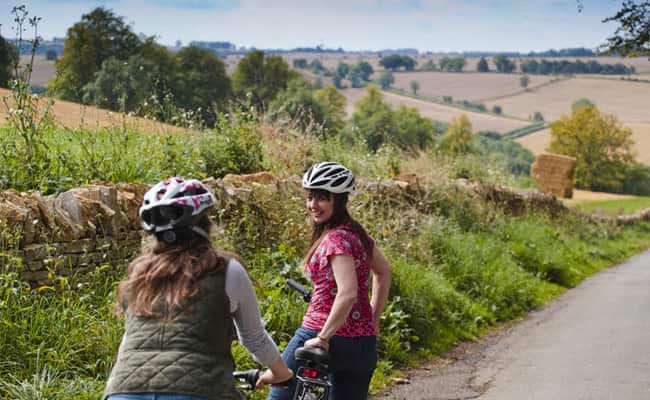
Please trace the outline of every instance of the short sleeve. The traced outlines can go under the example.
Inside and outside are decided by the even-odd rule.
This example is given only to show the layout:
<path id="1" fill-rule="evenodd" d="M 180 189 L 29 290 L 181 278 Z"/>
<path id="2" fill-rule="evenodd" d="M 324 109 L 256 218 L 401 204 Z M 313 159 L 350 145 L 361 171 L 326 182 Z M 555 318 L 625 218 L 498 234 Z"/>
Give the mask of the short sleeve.
<path id="1" fill-rule="evenodd" d="M 321 254 L 319 256 L 326 259 L 330 256 L 339 255 L 348 255 L 354 258 L 354 246 L 353 242 L 356 238 L 347 231 L 343 230 L 334 230 L 328 234 L 320 247 Z"/>

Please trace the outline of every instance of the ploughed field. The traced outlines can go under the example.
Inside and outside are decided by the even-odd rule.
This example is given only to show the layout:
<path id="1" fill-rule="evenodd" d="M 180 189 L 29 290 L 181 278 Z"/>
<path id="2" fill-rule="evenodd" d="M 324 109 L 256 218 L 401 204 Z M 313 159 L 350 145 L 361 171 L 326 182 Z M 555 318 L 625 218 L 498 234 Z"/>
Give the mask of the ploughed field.
<path id="1" fill-rule="evenodd" d="M 420 87 L 417 94 L 429 98 L 439 99 L 445 96 L 452 96 L 455 101 L 466 100 L 476 102 L 481 102 L 487 99 L 515 94 L 524 91 L 520 84 L 520 75 L 514 74 L 486 73 L 461 73 L 417 71 L 413 72 L 402 72 L 394 74 L 395 80 L 393 86 L 411 94 L 411 81 L 417 81 Z M 554 77 L 546 75 L 530 75 L 529 88 L 550 83 Z"/>
<path id="2" fill-rule="evenodd" d="M 650 83 L 607 79 L 600 79 L 575 77 L 570 79 L 559 81 L 550 85 L 524 92 L 514 96 L 486 102 L 486 106 L 490 108 L 494 105 L 500 105 L 505 113 L 523 118 L 527 118 L 532 112 L 537 111 L 541 112 L 547 121 L 552 121 L 570 113 L 572 103 L 581 98 L 587 98 L 596 104 L 602 112 L 615 115 L 623 122 L 650 123 Z"/>

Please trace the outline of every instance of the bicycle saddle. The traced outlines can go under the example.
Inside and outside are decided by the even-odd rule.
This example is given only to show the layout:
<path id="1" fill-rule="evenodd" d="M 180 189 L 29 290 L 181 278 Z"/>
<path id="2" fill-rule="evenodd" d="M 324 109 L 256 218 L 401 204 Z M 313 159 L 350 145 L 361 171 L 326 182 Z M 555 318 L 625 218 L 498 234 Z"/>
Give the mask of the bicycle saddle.
<path id="1" fill-rule="evenodd" d="M 329 354 L 321 348 L 317 347 L 301 347 L 296 350 L 294 354 L 297 361 L 303 361 L 312 362 L 319 365 L 327 366 L 329 359 Z"/>

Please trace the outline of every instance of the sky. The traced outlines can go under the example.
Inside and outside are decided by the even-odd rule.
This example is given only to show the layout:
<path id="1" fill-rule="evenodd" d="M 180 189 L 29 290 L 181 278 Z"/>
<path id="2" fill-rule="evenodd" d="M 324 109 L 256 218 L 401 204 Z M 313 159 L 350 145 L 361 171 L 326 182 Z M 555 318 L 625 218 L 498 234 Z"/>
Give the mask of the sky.
<path id="1" fill-rule="evenodd" d="M 620 0 L 583 0 L 584 9 L 579 13 L 576 0 L 330 0 L 322 1 L 304 0 L 0 0 L 0 33 L 5 37 L 14 37 L 11 9 L 18 4 L 26 5 L 31 15 L 42 17 L 38 27 L 40 35 L 46 39 L 65 36 L 67 29 L 97 6 L 109 8 L 131 26 L 134 32 L 157 37 L 161 44 L 172 45 L 179 39 L 184 45 L 193 40 L 233 42 L 237 47 L 255 47 L 259 49 L 309 47 L 343 48 L 347 50 L 376 50 L 402 48 L 415 48 L 422 52 L 485 51 L 515 51 L 524 52 L 577 47 L 595 48 L 616 30 L 615 23 L 602 23 L 603 19 L 614 14 L 620 6 Z"/>

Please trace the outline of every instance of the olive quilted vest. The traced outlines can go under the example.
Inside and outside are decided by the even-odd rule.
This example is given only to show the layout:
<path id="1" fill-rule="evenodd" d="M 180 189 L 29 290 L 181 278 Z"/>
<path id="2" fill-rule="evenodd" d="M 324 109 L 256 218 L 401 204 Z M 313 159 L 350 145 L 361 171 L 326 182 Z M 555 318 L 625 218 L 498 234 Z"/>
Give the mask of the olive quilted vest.
<path id="1" fill-rule="evenodd" d="M 242 399 L 234 385 L 232 375 L 234 364 L 230 350 L 233 334 L 233 323 L 229 308 L 229 301 L 225 291 L 225 270 L 211 273 L 202 278 L 200 285 L 200 294 L 194 298 L 173 317 L 169 320 L 135 316 L 130 313 L 128 308 L 125 312 L 126 324 L 125 334 L 119 349 L 116 361 L 108 381 L 104 396 L 120 393 L 144 393 L 149 392 L 186 394 L 212 399 Z"/>

